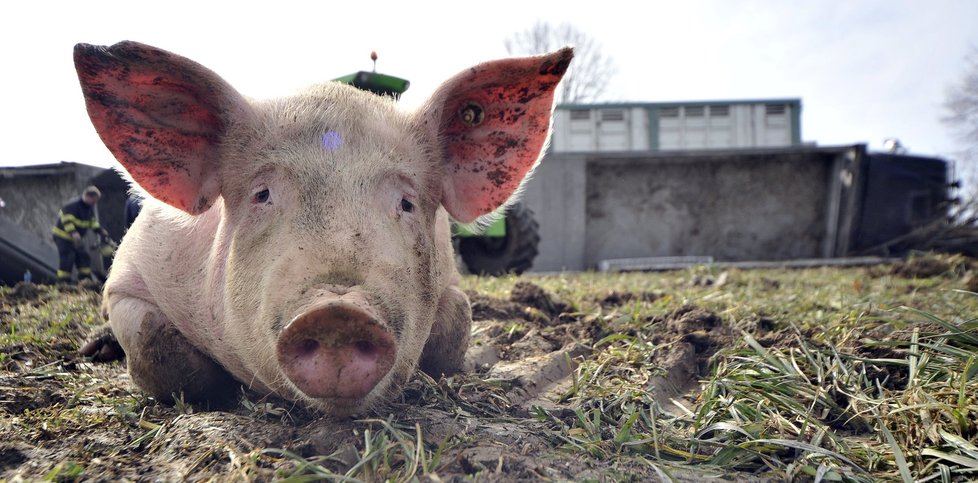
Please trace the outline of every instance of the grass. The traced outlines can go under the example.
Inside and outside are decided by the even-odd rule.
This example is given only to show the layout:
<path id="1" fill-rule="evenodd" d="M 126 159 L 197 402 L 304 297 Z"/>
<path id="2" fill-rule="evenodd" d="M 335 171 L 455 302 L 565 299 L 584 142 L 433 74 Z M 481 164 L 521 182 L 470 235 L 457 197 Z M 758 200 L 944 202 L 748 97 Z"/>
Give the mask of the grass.
<path id="1" fill-rule="evenodd" d="M 504 464 L 470 458 L 465 451 L 479 445 L 518 451 L 504 436 L 510 430 L 529 435 L 540 469 L 574 463 L 587 471 L 580 478 L 641 479 L 655 476 L 667 481 L 690 473 L 760 475 L 779 481 L 974 481 L 978 476 L 978 294 L 973 293 L 971 261 L 960 257 L 922 256 L 920 261 L 943 264 L 936 274 L 908 276 L 888 267 L 742 271 L 703 266 L 676 272 L 647 274 L 565 274 L 494 278 L 463 277 L 463 289 L 505 300 L 518 282 L 536 283 L 570 308 L 561 316 L 596 328 L 588 355 L 579 358 L 569 383 L 551 406 L 521 410 L 511 401 L 515 382 L 478 372 L 435 381 L 420 373 L 405 389 L 403 410 L 350 422 L 344 429 L 348 442 L 317 455 L 297 447 L 259 445 L 245 451 L 222 445 L 196 451 L 185 467 L 239 480 L 322 481 L 414 481 L 511 471 Z M 64 346 L 82 341 L 84 330 L 101 322 L 87 293 L 58 293 L 56 288 L 42 303 L 0 307 L 0 363 L 15 373 L 27 392 L 43 387 L 30 384 L 55 381 L 69 392 L 59 404 L 23 409 L 0 432 L 27 440 L 90 428 L 115 428 L 128 443 L 123 449 L 101 453 L 103 458 L 144 455 L 165 450 L 174 437 L 174 422 L 199 415 L 201 409 L 182 403 L 165 409 L 141 396 L 122 391 L 97 374 L 64 369 Z M 698 359 L 700 372 L 691 376 L 692 393 L 665 391 L 663 360 L 684 343 L 697 344 L 703 339 L 714 344 Z M 236 414 L 276 427 L 300 425 L 287 407 L 243 396 Z M 76 457 L 48 466 L 36 477 L 54 481 L 72 481 L 98 475 L 89 460 Z M 548 315 L 538 310 L 523 320 L 500 322 L 500 340 L 514 341 L 554 329 L 543 323 Z M 691 306 L 722 320 L 721 328 L 675 335 L 670 325 Z M 527 467 L 510 477 L 550 478 L 544 470 Z M 429 423 L 438 420 L 471 430 L 440 432 Z M 85 412 L 85 405 L 108 406 L 107 412 Z M 601 304 L 616 293 L 621 303 Z M 0 296 L 8 297 L 12 289 L 0 287 Z M 44 363 L 25 365 L 31 357 Z"/>
<path id="2" fill-rule="evenodd" d="M 574 418 L 559 418 L 542 409 L 537 411 L 566 450 L 609 461 L 633 458 L 653 464 L 684 463 L 772 474 L 788 480 L 802 476 L 825 481 L 925 480 L 960 481 L 978 478 L 975 422 L 978 418 L 978 323 L 974 318 L 978 295 L 954 288 L 955 277 L 902 278 L 886 275 L 875 277 L 863 270 L 820 269 L 799 271 L 728 272 L 724 286 L 711 289 L 709 281 L 722 275 L 705 266 L 682 273 L 652 277 L 643 274 L 560 276 L 533 279 L 565 300 L 591 300 L 612 287 L 620 291 L 656 291 L 664 294 L 653 303 L 636 304 L 620 313 L 601 314 L 611 335 L 594 345 L 597 353 L 579 366 L 572 394 L 564 398 L 574 409 Z M 721 352 L 693 407 L 670 417 L 648 391 L 648 376 L 655 373 L 652 316 L 678 304 L 710 308 L 743 330 L 740 343 Z M 758 320 L 770 318 L 790 340 L 765 348 L 746 330 Z M 481 280 L 470 289 L 503 295 L 507 282 L 498 280 L 483 284 Z M 872 336 L 872 328 L 898 331 L 885 341 Z M 873 351 L 887 353 L 886 357 L 872 356 Z M 961 259 L 950 259 L 952 269 Z"/>
<path id="3" fill-rule="evenodd" d="M 337 481 L 349 482 L 372 481 L 409 481 L 430 473 L 439 466 L 442 446 L 429 450 L 423 441 L 421 428 L 418 423 L 412 428 L 403 427 L 397 422 L 390 418 L 386 420 L 376 419 L 369 419 L 357 421 L 362 427 L 362 446 L 354 451 L 350 458 L 343 454 L 344 450 L 340 450 L 331 454 L 308 459 L 288 451 L 277 449 L 265 449 L 262 454 L 278 456 L 294 462 L 293 468 L 280 474 L 280 482 Z M 324 461 L 348 465 L 349 469 L 340 474 L 329 467 L 323 465 Z M 355 461 L 350 465 L 349 460 Z"/>

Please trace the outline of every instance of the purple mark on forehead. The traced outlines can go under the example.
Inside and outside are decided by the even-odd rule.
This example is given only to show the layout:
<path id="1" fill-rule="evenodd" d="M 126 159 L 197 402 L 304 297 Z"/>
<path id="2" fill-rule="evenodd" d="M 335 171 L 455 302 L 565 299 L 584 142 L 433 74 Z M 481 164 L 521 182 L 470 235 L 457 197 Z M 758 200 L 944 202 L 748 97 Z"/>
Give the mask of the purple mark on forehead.
<path id="1" fill-rule="evenodd" d="M 341 134 L 335 131 L 330 130 L 323 134 L 322 139 L 322 143 L 325 150 L 329 151 L 335 151 L 341 148 L 343 142 Z"/>

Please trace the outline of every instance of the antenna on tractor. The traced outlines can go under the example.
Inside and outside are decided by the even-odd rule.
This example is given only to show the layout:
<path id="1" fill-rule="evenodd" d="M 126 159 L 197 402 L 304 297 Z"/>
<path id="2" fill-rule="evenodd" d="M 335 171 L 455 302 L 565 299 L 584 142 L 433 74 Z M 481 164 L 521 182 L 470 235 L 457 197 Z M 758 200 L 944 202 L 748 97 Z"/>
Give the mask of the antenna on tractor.
<path id="1" fill-rule="evenodd" d="M 410 84 L 407 80 L 389 75 L 377 73 L 376 65 L 378 56 L 376 51 L 372 51 L 370 57 L 373 62 L 373 72 L 363 71 L 359 71 L 333 80 L 364 90 L 383 96 L 389 96 L 397 98 L 408 89 Z"/>

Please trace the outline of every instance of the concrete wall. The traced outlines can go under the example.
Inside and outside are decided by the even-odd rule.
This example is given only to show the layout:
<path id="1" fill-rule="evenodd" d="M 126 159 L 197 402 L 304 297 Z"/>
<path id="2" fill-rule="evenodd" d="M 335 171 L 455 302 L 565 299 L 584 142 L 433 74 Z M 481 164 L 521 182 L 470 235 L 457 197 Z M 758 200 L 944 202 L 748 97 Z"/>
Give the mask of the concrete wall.
<path id="1" fill-rule="evenodd" d="M 522 197 L 528 207 L 533 211 L 540 228 L 540 238 L 539 253 L 534 262 L 532 271 L 577 270 L 584 268 L 583 255 L 585 247 L 586 220 L 584 215 L 586 211 L 587 167 L 588 159 L 586 155 L 567 154 L 555 155 L 551 154 L 547 155 L 525 187 Z"/>
<path id="2" fill-rule="evenodd" d="M 839 171 L 852 147 L 830 148 L 794 147 L 775 149 L 659 153 L 549 153 L 528 185 L 523 198 L 537 216 L 541 232 L 540 253 L 533 266 L 535 271 L 592 269 L 604 259 L 675 256 L 711 256 L 718 260 L 774 260 L 836 256 L 841 190 Z"/>
<path id="3" fill-rule="evenodd" d="M 3 168 L 0 172 L 0 198 L 4 199 L 6 206 L 0 210 L 0 219 L 5 219 L 21 227 L 44 243 L 54 248 L 51 232 L 61 207 L 73 198 L 77 198 L 92 177 L 102 172 L 104 169 L 71 163 L 55 165 L 15 168 Z"/>
<path id="4" fill-rule="evenodd" d="M 51 267 L 57 267 L 57 254 L 51 231 L 62 206 L 81 195 L 82 190 L 89 185 L 96 185 L 103 193 L 98 205 L 98 214 L 100 222 L 115 240 L 121 240 L 124 226 L 123 211 L 128 186 L 119 174 L 112 170 L 75 163 L 61 163 L 57 164 L 8 168 L 0 168 L 0 195 L 6 206 L 0 210 L 0 221 L 6 226 L 16 227 L 8 229 L 11 233 L 0 232 L 0 238 L 6 243 L 15 245 L 35 255 L 43 254 L 44 262 Z M 93 268 L 98 272 L 102 269 L 99 257 L 93 255 Z M 6 267 L 6 271 L 12 273 L 23 273 L 24 267 Z M 15 263 L 10 260 L 0 258 L 0 265 Z"/>

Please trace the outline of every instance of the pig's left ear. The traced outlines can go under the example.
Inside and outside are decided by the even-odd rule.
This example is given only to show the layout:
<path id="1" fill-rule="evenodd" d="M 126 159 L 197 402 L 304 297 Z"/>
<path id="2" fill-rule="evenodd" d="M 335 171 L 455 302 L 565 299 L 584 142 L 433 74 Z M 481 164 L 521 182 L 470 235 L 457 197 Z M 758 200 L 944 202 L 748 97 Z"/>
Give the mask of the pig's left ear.
<path id="1" fill-rule="evenodd" d="M 437 138 L 444 163 L 442 203 L 451 216 L 460 222 L 468 223 L 497 209 L 511 197 L 539 160 L 550 130 L 554 90 L 566 71 L 573 56 L 572 48 L 565 48 L 556 52 L 540 56 L 499 60 L 474 66 L 444 83 L 433 95 L 423 112 L 423 121 L 429 132 Z"/>

